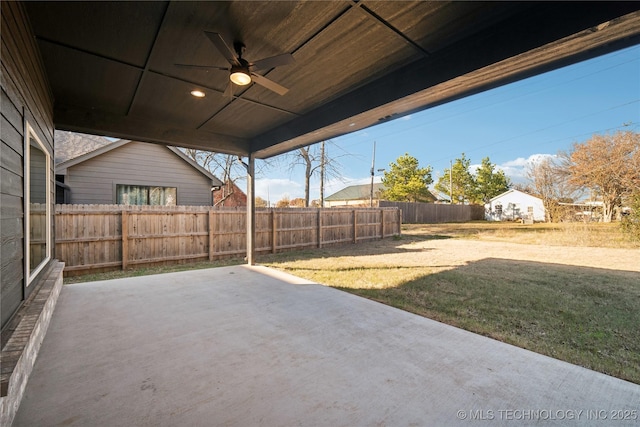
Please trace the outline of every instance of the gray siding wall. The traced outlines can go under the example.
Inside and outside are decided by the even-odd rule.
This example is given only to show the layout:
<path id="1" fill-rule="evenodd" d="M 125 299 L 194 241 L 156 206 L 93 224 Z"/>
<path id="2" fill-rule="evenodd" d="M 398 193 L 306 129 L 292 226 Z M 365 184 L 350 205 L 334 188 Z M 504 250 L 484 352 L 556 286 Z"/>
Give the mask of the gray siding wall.
<path id="1" fill-rule="evenodd" d="M 27 295 L 23 295 L 24 217 L 23 199 L 24 153 L 24 120 L 27 119 L 53 158 L 53 143 L 52 98 L 36 42 L 22 3 L 1 1 L 1 16 L 2 40 L 0 58 L 2 69 L 1 91 L 0 156 L 0 214 L 1 238 L 0 263 L 1 291 L 0 319 L 3 327 Z M 38 278 L 25 291 L 29 293 L 38 286 Z M 53 182 L 53 169 L 49 178 Z M 55 186 L 52 184 L 52 196 Z"/>
<path id="2" fill-rule="evenodd" d="M 177 187 L 177 205 L 211 205 L 211 181 L 165 146 L 134 141 L 88 160 L 68 168 L 65 183 L 71 187 L 71 204 L 116 204 L 116 184 Z"/>

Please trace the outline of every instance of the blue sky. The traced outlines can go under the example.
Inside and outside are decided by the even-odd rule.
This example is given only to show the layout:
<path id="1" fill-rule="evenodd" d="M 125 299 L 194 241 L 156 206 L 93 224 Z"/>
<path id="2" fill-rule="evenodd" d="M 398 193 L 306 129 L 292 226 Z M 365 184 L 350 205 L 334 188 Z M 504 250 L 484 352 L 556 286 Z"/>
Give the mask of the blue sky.
<path id="1" fill-rule="evenodd" d="M 451 161 L 458 157 L 464 152 L 473 164 L 479 164 L 482 158 L 487 156 L 515 182 L 524 182 L 524 166 L 535 157 L 554 154 L 561 150 L 568 150 L 574 142 L 584 142 L 594 134 L 612 133 L 618 130 L 640 130 L 640 45 L 603 56 L 508 85 L 334 139 L 328 147 L 329 155 L 340 156 L 343 181 L 331 180 L 325 184 L 325 197 L 348 185 L 369 183 L 373 144 L 376 140 L 376 169 L 388 168 L 389 164 L 405 153 L 415 156 L 422 166 L 432 165 L 434 183 Z M 290 172 L 286 164 L 281 164 L 279 169 L 271 168 L 256 179 L 256 195 L 274 203 L 285 196 L 295 198 L 304 196 L 303 172 L 301 168 Z M 319 198 L 319 182 L 315 178 L 311 183 L 311 199 Z M 376 181 L 380 180 L 381 173 L 376 173 Z"/>

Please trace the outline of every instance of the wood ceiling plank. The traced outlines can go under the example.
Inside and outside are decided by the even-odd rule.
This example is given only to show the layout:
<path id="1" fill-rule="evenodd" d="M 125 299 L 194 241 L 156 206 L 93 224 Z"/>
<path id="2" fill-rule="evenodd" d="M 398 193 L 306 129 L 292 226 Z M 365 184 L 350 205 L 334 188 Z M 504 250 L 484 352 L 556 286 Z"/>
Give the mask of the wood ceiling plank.
<path id="1" fill-rule="evenodd" d="M 300 114 L 310 110 L 314 106 L 334 99 L 353 89 L 423 56 L 397 37 L 393 37 L 388 29 L 368 18 L 357 10 L 349 10 L 294 54 L 296 63 L 285 67 L 276 68 L 268 77 L 291 90 L 279 99 L 267 94 L 260 94 L 264 89 L 252 87 L 250 95 L 263 97 L 283 108 Z"/>
<path id="2" fill-rule="evenodd" d="M 56 103 L 63 103 L 101 110 L 106 112 L 126 114 L 130 100 L 134 93 L 142 71 L 138 68 L 97 56 L 91 55 L 72 49 L 40 40 L 39 45 L 42 56 L 46 65 L 48 78 L 51 85 Z"/>
<path id="3" fill-rule="evenodd" d="M 234 40 L 241 40 L 246 46 L 245 58 L 251 61 L 294 51 L 337 13 L 346 7 L 343 2 L 173 2 L 168 9 L 166 21 L 158 36 L 157 49 L 150 61 L 150 69 L 166 74 L 174 75 L 224 90 L 229 75 L 224 72 L 179 68 L 173 64 L 211 65 L 226 68 L 229 64 L 204 34 L 204 30 L 218 32 L 229 46 L 233 45 Z"/>
<path id="4" fill-rule="evenodd" d="M 43 1 L 41 2 L 26 2 L 27 10 L 38 37 L 90 52 L 96 55 L 117 60 L 140 67 L 144 66 L 155 36 L 155 30 L 159 27 L 167 2 L 158 1 L 72 2 L 57 2 Z"/>
<path id="5" fill-rule="evenodd" d="M 291 118 L 290 114 L 272 109 L 253 103 L 248 102 L 240 98 L 235 101 L 202 126 L 201 129 L 206 131 L 234 135 L 248 139 L 256 136 L 275 126 L 288 122 Z"/>
<path id="6" fill-rule="evenodd" d="M 139 88 L 135 104 L 131 110 L 130 115 L 134 117 L 153 119 L 194 130 L 214 112 L 222 109 L 227 102 L 220 92 L 208 90 L 200 86 L 157 74 L 149 71 Z M 202 98 L 193 97 L 190 92 L 195 89 L 203 90 L 206 96 Z"/>

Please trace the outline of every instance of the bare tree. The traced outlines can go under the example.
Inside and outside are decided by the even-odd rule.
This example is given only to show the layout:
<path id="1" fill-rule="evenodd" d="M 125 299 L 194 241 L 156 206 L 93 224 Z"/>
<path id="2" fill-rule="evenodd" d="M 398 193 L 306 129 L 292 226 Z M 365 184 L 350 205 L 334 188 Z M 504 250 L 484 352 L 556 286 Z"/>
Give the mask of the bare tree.
<path id="1" fill-rule="evenodd" d="M 341 166 L 338 159 L 347 155 L 337 156 L 332 157 L 328 155 L 328 146 L 332 141 L 323 141 L 322 143 L 310 146 L 305 146 L 287 155 L 290 162 L 289 170 L 293 171 L 297 166 L 301 165 L 304 167 L 305 185 L 304 207 L 308 207 L 310 202 L 310 181 L 312 177 L 320 174 L 321 181 L 320 185 L 322 193 L 324 189 L 324 179 L 329 178 L 336 178 L 341 179 L 342 175 L 341 170 Z M 321 194 L 321 199 L 324 199 L 324 194 Z"/>
<path id="2" fill-rule="evenodd" d="M 618 132 L 612 135 L 595 135 L 583 144 L 575 143 L 570 152 L 566 154 L 566 169 L 571 183 L 575 185 L 589 188 L 602 198 L 603 206 L 603 222 L 610 222 L 615 208 L 621 206 L 623 198 L 640 191 L 640 133 L 627 131 L 625 132 Z"/>
<path id="3" fill-rule="evenodd" d="M 542 200 L 545 210 L 546 222 L 556 222 L 560 220 L 562 209 L 558 203 L 572 201 L 579 189 L 570 182 L 566 173 L 566 167 L 564 167 L 561 160 L 557 157 L 542 157 L 536 162 L 529 165 L 526 170 L 526 175 L 530 182 L 529 187 L 533 194 Z"/>
<path id="4" fill-rule="evenodd" d="M 238 161 L 238 155 L 226 154 L 194 149 L 181 149 L 185 154 L 201 166 L 209 171 L 223 182 L 223 187 L 218 191 L 221 191 L 221 196 L 216 203 L 217 206 L 224 206 L 224 201 L 233 196 L 235 189 L 239 182 L 246 180 L 247 171 L 244 165 Z M 261 162 L 256 162 L 256 175 L 261 174 L 271 166 L 273 162 L 264 160 Z"/>

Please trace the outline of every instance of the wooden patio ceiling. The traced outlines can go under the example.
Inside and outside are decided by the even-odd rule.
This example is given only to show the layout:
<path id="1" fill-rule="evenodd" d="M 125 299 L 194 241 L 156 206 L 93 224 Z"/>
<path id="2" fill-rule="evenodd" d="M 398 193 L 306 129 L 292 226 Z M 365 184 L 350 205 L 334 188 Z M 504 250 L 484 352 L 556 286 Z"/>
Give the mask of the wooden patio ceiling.
<path id="1" fill-rule="evenodd" d="M 477 92 L 612 51 L 640 43 L 640 2 L 459 2 L 342 0 L 338 1 L 92 2 L 26 2 L 28 14 L 36 35 L 55 100 L 54 123 L 60 129 L 202 149 L 263 158 L 363 128 Z M 225 59 L 205 35 L 204 30 L 220 33 L 230 46 L 235 39 L 246 44 L 245 57 L 250 61 L 290 52 L 296 62 L 260 73 L 290 90 L 283 97 L 256 84 L 236 89 L 232 99 L 222 96 L 229 78 L 226 71 L 182 68 L 174 64 L 228 66 Z M 189 95 L 194 88 L 206 92 L 203 99 Z"/>

